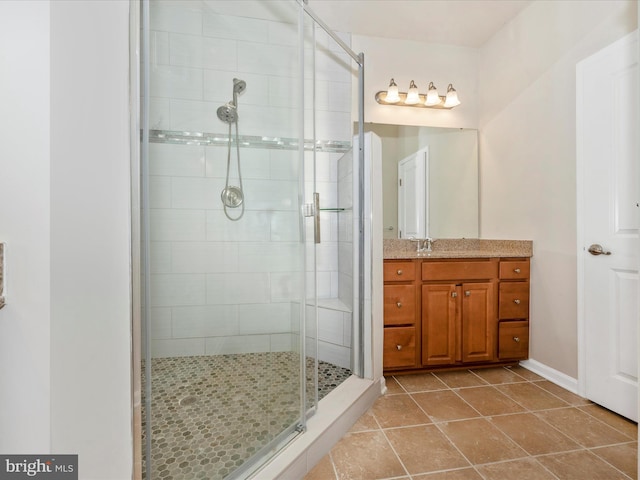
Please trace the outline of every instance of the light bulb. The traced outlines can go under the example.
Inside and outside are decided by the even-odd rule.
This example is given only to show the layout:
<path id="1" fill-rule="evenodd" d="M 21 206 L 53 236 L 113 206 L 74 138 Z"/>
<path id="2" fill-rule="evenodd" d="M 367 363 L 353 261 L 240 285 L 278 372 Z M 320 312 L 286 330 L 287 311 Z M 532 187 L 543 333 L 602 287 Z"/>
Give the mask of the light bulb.
<path id="1" fill-rule="evenodd" d="M 413 80 L 412 80 L 410 84 L 409 90 L 406 98 L 404 103 L 408 105 L 413 105 L 418 104 L 420 100 L 418 91 L 418 87 L 416 85 Z"/>
<path id="2" fill-rule="evenodd" d="M 397 85 L 394 80 L 393 78 L 392 78 L 389 85 L 385 99 L 385 102 L 390 103 L 396 103 L 400 101 L 400 99 Z"/>
<path id="3" fill-rule="evenodd" d="M 460 105 L 461 102 L 459 101 L 458 96 L 456 91 L 453 87 L 452 84 L 449 84 L 447 89 L 446 100 L 444 106 L 445 107 L 450 107 L 448 108 L 454 107 Z"/>
<path id="4" fill-rule="evenodd" d="M 441 100 L 438 93 L 437 89 L 433 83 L 434 82 L 430 82 L 429 85 L 425 103 L 426 106 L 432 106 L 440 104 Z"/>

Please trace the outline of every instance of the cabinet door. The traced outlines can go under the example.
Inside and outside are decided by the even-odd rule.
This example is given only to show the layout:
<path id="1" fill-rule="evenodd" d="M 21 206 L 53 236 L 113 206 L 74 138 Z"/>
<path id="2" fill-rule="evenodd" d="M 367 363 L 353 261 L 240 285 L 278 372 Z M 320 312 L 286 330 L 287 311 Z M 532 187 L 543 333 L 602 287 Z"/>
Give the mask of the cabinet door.
<path id="1" fill-rule="evenodd" d="M 422 285 L 422 361 L 423 365 L 441 365 L 452 364 L 456 361 L 457 317 L 456 307 L 459 294 L 455 284 Z"/>
<path id="2" fill-rule="evenodd" d="M 495 312 L 495 288 L 494 283 L 466 283 L 462 285 L 462 362 L 494 361 L 496 357 L 497 319 Z"/>

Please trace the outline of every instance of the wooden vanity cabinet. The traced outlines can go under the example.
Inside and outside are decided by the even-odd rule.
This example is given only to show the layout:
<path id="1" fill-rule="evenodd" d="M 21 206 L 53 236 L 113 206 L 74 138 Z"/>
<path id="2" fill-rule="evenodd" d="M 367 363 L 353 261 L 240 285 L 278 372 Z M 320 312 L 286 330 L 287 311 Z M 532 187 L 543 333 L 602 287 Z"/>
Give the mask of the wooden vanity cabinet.
<path id="1" fill-rule="evenodd" d="M 528 357 L 529 258 L 432 259 L 384 260 L 384 371 L 403 372 L 498 364 L 510 364 Z"/>
<path id="2" fill-rule="evenodd" d="M 416 279 L 416 262 L 411 260 L 403 261 L 385 261 L 383 273 L 384 281 L 384 340 L 383 363 L 384 369 L 393 368 L 414 368 L 418 366 L 419 338 L 419 326 L 416 322 L 418 310 Z"/>

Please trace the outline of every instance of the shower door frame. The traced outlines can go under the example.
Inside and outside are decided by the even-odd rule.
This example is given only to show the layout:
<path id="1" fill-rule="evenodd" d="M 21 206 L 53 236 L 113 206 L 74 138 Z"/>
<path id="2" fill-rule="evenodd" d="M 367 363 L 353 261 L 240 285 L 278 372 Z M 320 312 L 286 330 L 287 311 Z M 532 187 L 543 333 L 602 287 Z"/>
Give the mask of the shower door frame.
<path id="1" fill-rule="evenodd" d="M 149 215 L 142 214 L 145 205 L 144 198 L 148 198 L 148 174 L 145 181 L 143 158 L 148 155 L 149 135 L 149 102 L 144 102 L 141 109 L 141 77 L 145 83 L 145 91 L 149 93 L 149 65 L 146 61 L 141 63 L 143 49 L 148 46 L 149 17 L 148 0 L 129 0 L 130 10 L 130 61 L 131 159 L 131 180 L 132 230 L 131 246 L 132 268 L 132 357 L 133 371 L 132 422 L 134 461 L 132 474 L 134 479 L 142 479 L 142 449 L 147 448 L 147 458 L 151 458 L 151 422 L 147 422 L 147 445 L 142 445 L 141 364 L 142 353 L 147 347 L 142 344 L 149 339 L 149 322 L 143 322 L 142 304 L 150 305 L 149 278 L 143 268 L 149 265 L 148 248 L 142 248 L 142 242 L 149 242 Z M 365 334 L 365 230 L 366 226 L 365 215 L 364 92 L 364 53 L 354 53 L 308 6 L 308 0 L 296 0 L 300 7 L 299 29 L 304 29 L 302 18 L 305 13 L 332 38 L 358 65 L 358 209 L 357 214 L 358 252 L 357 268 L 358 294 L 354 315 L 353 356 L 353 372 L 360 378 L 371 377 L 371 366 L 366 369 L 365 352 L 372 353 L 365 345 L 365 336 L 370 341 L 370 332 Z M 302 362 L 300 371 L 304 372 L 305 343 L 304 320 L 303 315 L 300 330 Z M 228 478 L 234 478 L 241 474 L 253 471 L 261 465 L 258 461 L 258 467 L 254 465 L 244 465 L 233 472 Z M 301 426 L 306 420 L 306 401 L 304 389 L 305 376 L 302 380 L 302 403 Z M 302 156 L 304 151 L 304 128 L 300 133 Z M 146 369 L 150 387 L 151 364 L 147 362 Z M 304 122 L 304 101 L 300 108 L 300 118 Z M 143 324 L 147 330 L 146 335 L 142 335 Z M 140 281 L 144 275 L 148 280 L 144 282 Z M 304 86 L 304 73 L 300 83 Z M 141 29 L 146 33 L 147 37 L 141 34 Z M 275 456 L 281 452 L 281 445 Z M 268 446 L 273 447 L 274 439 Z M 149 390 L 147 398 L 152 398 Z M 304 50 L 303 40 L 300 48 Z M 147 3 L 147 9 L 142 8 Z"/>

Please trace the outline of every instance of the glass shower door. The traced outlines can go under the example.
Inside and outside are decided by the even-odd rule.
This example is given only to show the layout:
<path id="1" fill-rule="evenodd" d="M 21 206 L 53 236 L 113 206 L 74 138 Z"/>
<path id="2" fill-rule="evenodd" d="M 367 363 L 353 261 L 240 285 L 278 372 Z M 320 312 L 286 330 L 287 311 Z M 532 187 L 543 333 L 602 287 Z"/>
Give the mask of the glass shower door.
<path id="1" fill-rule="evenodd" d="M 247 16 L 247 2 L 143 1 L 144 41 L 142 178 L 146 291 L 144 313 L 146 353 L 144 360 L 145 391 L 143 420 L 146 437 L 145 478 L 216 479 L 241 477 L 277 452 L 280 447 L 304 428 L 306 409 L 305 317 L 316 293 L 307 284 L 315 275 L 306 235 L 302 205 L 305 200 L 304 152 L 303 111 L 303 14 L 294 1 L 250 2 L 261 11 L 260 18 Z"/>

